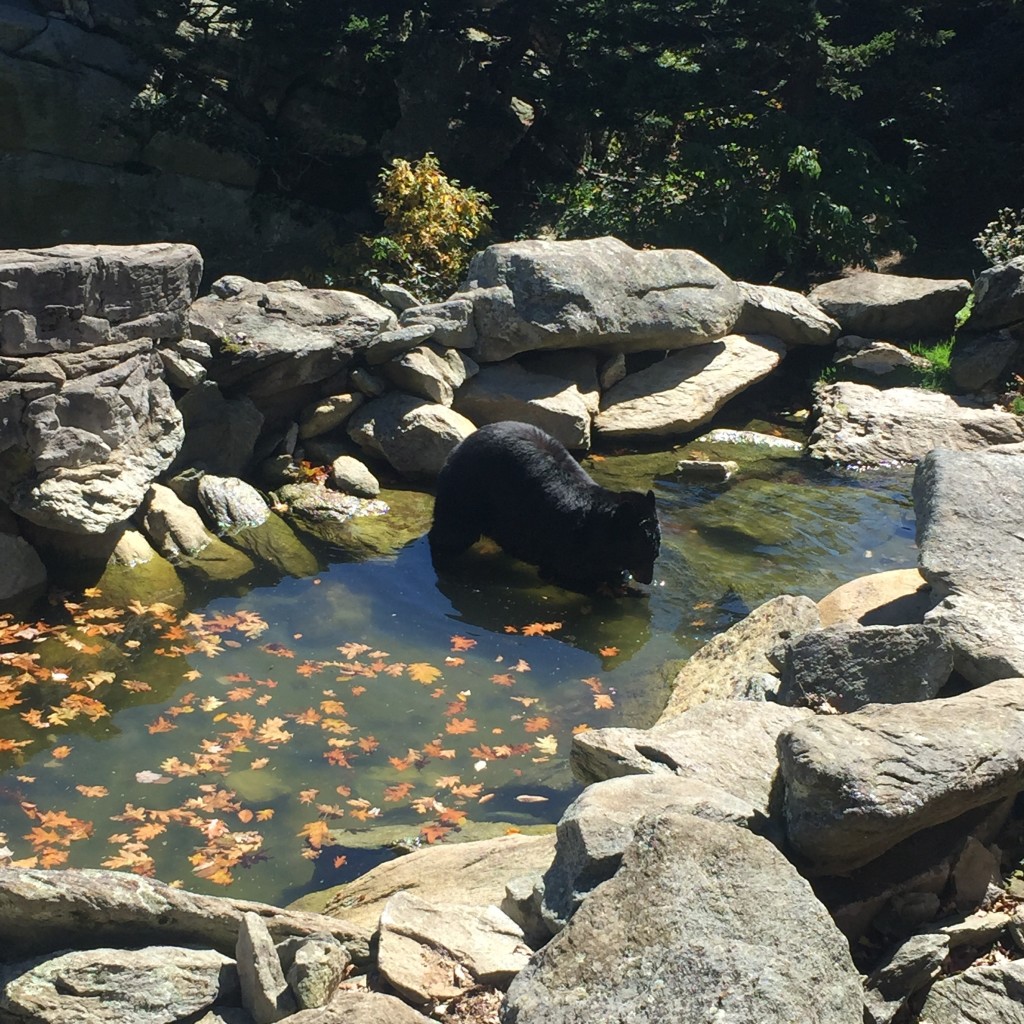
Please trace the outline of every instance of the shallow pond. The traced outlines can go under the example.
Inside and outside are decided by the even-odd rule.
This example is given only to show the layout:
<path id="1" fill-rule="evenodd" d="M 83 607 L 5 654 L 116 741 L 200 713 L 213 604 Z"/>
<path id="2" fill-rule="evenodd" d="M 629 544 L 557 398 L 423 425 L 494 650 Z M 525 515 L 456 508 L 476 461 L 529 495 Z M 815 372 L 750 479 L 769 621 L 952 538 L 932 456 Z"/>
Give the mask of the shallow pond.
<path id="1" fill-rule="evenodd" d="M 567 765 L 572 733 L 579 728 L 651 724 L 663 705 L 675 668 L 703 642 L 769 597 L 792 592 L 819 598 L 839 584 L 866 573 L 916 564 L 909 472 L 835 476 L 792 454 L 703 446 L 703 456 L 738 458 L 743 469 L 728 485 L 681 483 L 674 471 L 680 451 L 587 460 L 591 474 L 610 487 L 655 487 L 664 537 L 654 583 L 641 598 L 586 597 L 539 584 L 534 571 L 484 547 L 456 579 L 437 580 L 424 538 L 431 502 L 419 494 L 388 493 L 414 538 L 394 554 L 353 560 L 337 549 L 322 549 L 318 575 L 272 581 L 230 593 L 194 593 L 189 610 L 106 607 L 102 594 L 83 597 L 64 614 L 26 630 L 0 620 L 0 827 L 14 863 L 124 868 L 206 891 L 279 902 L 355 876 L 403 846 L 530 829 L 556 821 L 577 790 Z"/>

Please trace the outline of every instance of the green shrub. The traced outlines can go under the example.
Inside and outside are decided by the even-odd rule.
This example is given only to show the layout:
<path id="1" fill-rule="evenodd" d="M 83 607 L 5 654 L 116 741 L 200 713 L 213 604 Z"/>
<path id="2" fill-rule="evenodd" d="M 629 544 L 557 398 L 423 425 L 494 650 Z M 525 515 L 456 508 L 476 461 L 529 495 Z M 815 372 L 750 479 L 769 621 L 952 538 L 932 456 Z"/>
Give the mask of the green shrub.
<path id="1" fill-rule="evenodd" d="M 433 153 L 427 153 L 418 162 L 396 159 L 379 174 L 380 188 L 374 198 L 376 208 L 385 218 L 383 234 L 363 239 L 370 267 L 366 272 L 368 277 L 399 283 L 425 299 L 440 299 L 448 295 L 458 283 L 467 266 L 474 247 L 488 229 L 492 215 L 490 195 L 447 178 Z"/>

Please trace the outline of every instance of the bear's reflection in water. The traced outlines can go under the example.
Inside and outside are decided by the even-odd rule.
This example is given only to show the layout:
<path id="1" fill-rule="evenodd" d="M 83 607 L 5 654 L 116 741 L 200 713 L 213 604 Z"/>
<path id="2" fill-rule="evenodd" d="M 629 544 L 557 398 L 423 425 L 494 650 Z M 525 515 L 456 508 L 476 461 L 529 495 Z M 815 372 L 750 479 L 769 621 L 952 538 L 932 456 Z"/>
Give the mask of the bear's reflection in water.
<path id="1" fill-rule="evenodd" d="M 521 629 L 523 625 L 535 622 L 564 622 L 566 627 L 546 634 L 552 639 L 593 653 L 603 647 L 615 646 L 619 649 L 618 659 L 626 660 L 644 647 L 651 637 L 651 605 L 647 591 L 632 587 L 626 597 L 596 593 L 586 594 L 546 583 L 540 579 L 536 569 L 503 553 L 492 541 L 484 540 L 474 545 L 464 556 L 436 575 L 436 589 L 450 602 L 454 616 L 461 622 L 499 633 L 509 625 Z"/>

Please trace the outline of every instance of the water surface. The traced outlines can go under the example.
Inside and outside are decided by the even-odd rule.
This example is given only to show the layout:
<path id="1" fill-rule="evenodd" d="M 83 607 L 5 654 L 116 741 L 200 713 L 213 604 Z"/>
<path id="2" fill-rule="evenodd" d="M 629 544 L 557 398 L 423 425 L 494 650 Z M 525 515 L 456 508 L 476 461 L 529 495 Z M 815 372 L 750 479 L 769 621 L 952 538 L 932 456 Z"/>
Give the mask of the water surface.
<path id="1" fill-rule="evenodd" d="M 686 484 L 674 472 L 680 451 L 589 459 L 585 465 L 603 484 L 656 489 L 664 539 L 654 582 L 639 598 L 587 597 L 540 584 L 534 571 L 484 546 L 455 577 L 437 580 L 424 537 L 417 535 L 396 554 L 356 559 L 338 548 L 320 548 L 321 572 L 304 579 L 287 578 L 229 592 L 195 591 L 187 611 L 104 609 L 103 595 L 84 598 L 63 638 L 10 637 L 0 651 L 0 736 L 20 746 L 0 754 L 0 827 L 15 862 L 134 869 L 195 889 L 279 902 L 350 878 L 409 845 L 549 825 L 578 791 L 567 766 L 572 733 L 580 728 L 651 724 L 661 710 L 676 667 L 707 639 L 777 593 L 818 597 L 862 574 L 915 564 L 909 471 L 844 476 L 827 472 L 794 455 L 704 447 L 702 456 L 739 458 L 743 469 L 729 484 Z M 419 499 L 406 518 L 428 514 L 430 504 Z M 28 673 L 18 657 L 35 656 Z"/>

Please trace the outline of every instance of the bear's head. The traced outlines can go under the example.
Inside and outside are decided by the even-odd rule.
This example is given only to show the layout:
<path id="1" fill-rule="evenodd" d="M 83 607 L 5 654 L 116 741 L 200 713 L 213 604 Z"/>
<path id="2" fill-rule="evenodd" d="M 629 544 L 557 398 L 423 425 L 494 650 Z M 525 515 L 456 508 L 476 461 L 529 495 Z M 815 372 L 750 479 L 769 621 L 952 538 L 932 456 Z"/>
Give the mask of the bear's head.
<path id="1" fill-rule="evenodd" d="M 654 563 L 659 553 L 661 536 L 653 491 L 641 492 L 627 491 L 615 495 L 615 503 L 606 537 L 607 555 L 617 569 L 629 572 L 636 581 L 646 584 L 652 583 Z"/>

